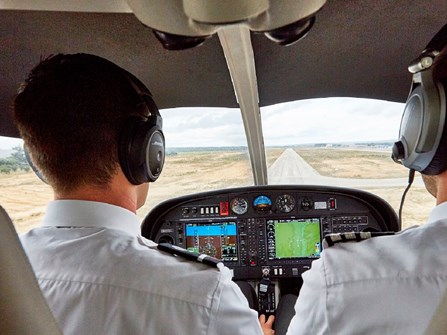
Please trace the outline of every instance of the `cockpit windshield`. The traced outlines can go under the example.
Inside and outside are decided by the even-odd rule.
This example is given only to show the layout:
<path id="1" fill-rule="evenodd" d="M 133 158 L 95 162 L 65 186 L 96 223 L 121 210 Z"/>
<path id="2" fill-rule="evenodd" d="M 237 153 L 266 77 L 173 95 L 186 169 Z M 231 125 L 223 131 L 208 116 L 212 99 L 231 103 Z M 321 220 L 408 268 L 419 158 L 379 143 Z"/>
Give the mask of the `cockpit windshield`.
<path id="1" fill-rule="evenodd" d="M 269 172 L 269 184 L 293 184 L 339 186 L 368 191 L 386 199 L 398 213 L 402 194 L 408 183 L 408 169 L 391 161 L 391 148 L 397 137 L 404 104 L 378 100 L 354 98 L 324 98 L 290 102 L 262 108 L 262 117 Z M 404 206 L 402 229 L 426 221 L 428 214 L 434 204 L 434 198 L 426 191 L 419 174 L 415 179 Z"/>
<path id="2" fill-rule="evenodd" d="M 398 212 L 402 194 L 408 182 L 407 169 L 393 162 L 390 157 L 392 144 L 397 137 L 403 107 L 401 103 L 355 98 L 327 98 L 290 102 L 261 108 L 261 114 L 268 173 L 268 185 L 316 185 L 339 186 L 369 191 L 385 199 Z M 142 219 L 154 206 L 167 199 L 195 193 L 220 189 L 254 185 L 244 127 L 239 109 L 232 108 L 176 108 L 161 110 L 164 132 L 166 139 L 166 163 L 162 174 L 157 182 L 150 185 L 151 190 L 147 202 L 138 212 Z M 52 195 L 50 187 L 44 184 L 24 165 L 20 140 L 2 137 L 0 152 L 0 201 L 12 216 L 19 232 L 24 232 L 38 224 Z M 425 220 L 434 203 L 433 199 L 425 190 L 421 178 L 417 176 L 404 206 L 402 229 Z"/>

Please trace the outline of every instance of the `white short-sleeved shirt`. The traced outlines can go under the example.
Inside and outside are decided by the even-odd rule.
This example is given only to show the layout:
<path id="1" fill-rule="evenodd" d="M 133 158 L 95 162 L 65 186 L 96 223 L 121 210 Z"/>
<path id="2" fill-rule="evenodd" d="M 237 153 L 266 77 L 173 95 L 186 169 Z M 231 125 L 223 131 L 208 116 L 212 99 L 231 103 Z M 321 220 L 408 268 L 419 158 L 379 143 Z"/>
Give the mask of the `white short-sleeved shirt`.
<path id="1" fill-rule="evenodd" d="M 48 304 L 65 335 L 100 334 L 152 334 L 172 335 L 181 334 L 195 335 L 202 334 L 214 335 L 223 334 L 262 334 L 256 312 L 248 308 L 248 303 L 238 287 L 232 282 L 230 270 L 224 267 L 218 269 L 158 251 L 155 243 L 138 235 L 140 231 L 139 221 L 133 213 L 120 207 L 96 202 L 63 200 L 50 202 L 41 226 L 21 236 L 21 241 L 33 267 Z"/>
<path id="2" fill-rule="evenodd" d="M 304 283 L 295 307 L 296 313 L 288 329 L 287 335 L 310 334 L 406 334 L 423 334 L 447 286 L 447 202 L 435 207 L 430 215 L 428 223 L 416 228 L 411 228 L 392 236 L 377 237 L 357 243 L 339 243 L 323 251 L 319 260 L 313 262 L 311 269 L 303 274 Z"/>

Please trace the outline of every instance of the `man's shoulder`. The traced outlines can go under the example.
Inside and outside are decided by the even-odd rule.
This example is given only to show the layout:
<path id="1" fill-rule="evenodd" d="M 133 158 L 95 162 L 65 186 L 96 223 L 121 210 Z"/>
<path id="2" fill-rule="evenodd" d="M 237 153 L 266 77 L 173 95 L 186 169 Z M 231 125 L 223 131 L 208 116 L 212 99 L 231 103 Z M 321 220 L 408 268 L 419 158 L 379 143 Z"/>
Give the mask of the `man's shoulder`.
<path id="1" fill-rule="evenodd" d="M 326 235 L 323 240 L 323 248 L 328 249 L 326 248 L 332 247 L 339 243 L 359 242 L 370 239 L 370 238 L 395 235 L 395 232 L 372 232 L 367 231 L 363 232 L 357 232 L 335 233 Z"/>
<path id="2" fill-rule="evenodd" d="M 194 275 L 206 278 L 210 281 L 221 281 L 231 277 L 227 270 L 221 266 L 218 260 L 200 257 L 185 257 L 176 253 L 170 253 L 159 249 L 157 244 L 152 241 L 140 236 L 133 236 L 125 232 L 113 229 L 91 228 L 73 228 L 40 227 L 20 236 L 23 245 L 29 256 L 38 268 L 50 267 L 54 265 L 59 270 L 77 273 L 76 268 L 86 273 L 91 273 L 100 271 L 112 276 L 116 271 L 120 271 L 123 277 L 128 270 L 137 277 L 154 277 L 154 273 L 166 275 L 167 279 L 178 277 L 180 273 Z M 54 259 L 50 264 L 43 260 Z M 90 259 L 90 262 L 83 262 L 82 259 Z M 115 264 L 112 268 L 109 264 Z"/>
<path id="3" fill-rule="evenodd" d="M 22 241 L 38 276 L 57 280 L 61 277 L 74 283 L 79 282 L 88 282 L 92 285 L 99 285 L 138 292 L 142 295 L 153 295 L 175 301 L 186 301 L 203 306 L 208 306 L 212 300 L 219 297 L 215 295 L 219 288 L 223 287 L 232 281 L 229 269 L 215 267 L 159 250 L 155 243 L 142 237 L 133 236 L 117 230 L 87 229 L 54 229 L 50 232 L 44 228 L 40 228 L 21 237 Z M 38 246 L 34 241 L 39 240 Z"/>
<path id="4" fill-rule="evenodd" d="M 173 245 L 165 243 L 157 244 L 143 237 L 138 237 L 138 242 L 143 246 L 138 248 L 138 257 L 142 257 L 146 260 L 144 263 L 153 273 L 154 269 L 164 273 L 172 273 L 176 279 L 181 272 L 185 276 L 195 276 L 199 279 L 223 282 L 231 281 L 231 273 L 229 269 L 225 267 L 220 260 L 206 255 L 195 253 Z"/>
<path id="5" fill-rule="evenodd" d="M 139 279 L 130 281 L 129 285 L 136 289 L 148 292 L 170 299 L 186 301 L 196 304 L 209 307 L 209 304 L 215 299 L 220 299 L 220 295 L 225 293 L 224 287 L 231 285 L 232 277 L 230 270 L 220 262 L 215 266 L 210 265 L 193 258 L 194 254 L 185 257 L 178 252 L 170 252 L 165 248 L 159 249 L 159 245 L 142 237 L 137 237 L 138 244 L 135 251 L 128 254 L 129 262 L 132 263 L 133 275 Z"/>
<path id="6" fill-rule="evenodd" d="M 447 266 L 447 260 L 442 260 L 432 255 L 443 254 L 447 251 L 447 234 L 440 234 L 438 228 L 421 226 L 396 233 L 376 234 L 363 238 L 353 233 L 348 235 L 334 236 L 329 237 L 331 246 L 324 249 L 321 255 L 321 264 L 324 269 L 326 277 L 329 282 L 338 283 L 355 279 L 362 280 L 391 278 L 400 276 L 408 278 L 423 274 L 432 275 L 436 263 L 439 268 L 439 261 Z"/>

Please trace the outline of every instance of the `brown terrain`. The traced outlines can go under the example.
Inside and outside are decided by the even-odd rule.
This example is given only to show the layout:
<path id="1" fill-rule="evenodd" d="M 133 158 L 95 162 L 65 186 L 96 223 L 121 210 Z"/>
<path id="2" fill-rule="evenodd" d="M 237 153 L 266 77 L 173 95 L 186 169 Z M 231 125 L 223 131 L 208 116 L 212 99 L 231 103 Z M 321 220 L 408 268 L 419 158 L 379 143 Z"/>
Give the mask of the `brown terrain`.
<path id="1" fill-rule="evenodd" d="M 176 155 L 167 156 L 164 170 L 162 175 L 157 182 L 150 185 L 149 197 L 145 205 L 137 212 L 142 219 L 150 209 L 163 200 L 182 195 L 223 188 L 252 185 L 253 181 L 250 173 L 250 165 L 247 152 L 238 151 L 220 151 L 218 152 L 181 152 Z M 393 178 L 406 177 L 407 173 L 406 169 L 392 162 L 389 156 L 389 152 L 381 151 L 342 149 L 304 149 L 298 148 L 297 152 L 322 175 L 334 177 L 351 178 Z M 43 183 L 31 172 L 16 172 L 9 174 L 0 174 L 0 203 L 8 212 L 12 218 L 18 232 L 22 233 L 39 224 L 45 210 L 46 203 L 52 199 L 52 193 L 51 188 Z M 420 186 L 414 186 L 408 193 L 404 208 L 403 228 L 418 224 L 424 223 L 431 209 L 435 204 L 434 199 Z M 385 188 L 381 187 L 366 190 L 385 199 L 394 207 L 397 213 L 404 187 L 400 188 Z M 269 167 L 284 149 L 268 149 L 267 154 Z"/>

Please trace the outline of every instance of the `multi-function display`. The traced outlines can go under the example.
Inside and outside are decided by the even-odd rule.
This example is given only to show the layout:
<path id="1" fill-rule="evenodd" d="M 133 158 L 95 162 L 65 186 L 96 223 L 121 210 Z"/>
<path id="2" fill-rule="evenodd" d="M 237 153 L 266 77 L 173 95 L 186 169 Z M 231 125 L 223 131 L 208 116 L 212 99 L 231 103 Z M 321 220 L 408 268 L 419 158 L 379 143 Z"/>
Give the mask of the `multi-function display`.
<path id="1" fill-rule="evenodd" d="M 304 219 L 270 220 L 266 221 L 267 233 L 268 260 L 299 258 L 314 258 L 319 257 L 321 250 L 321 233 L 320 218 L 307 218 Z"/>

